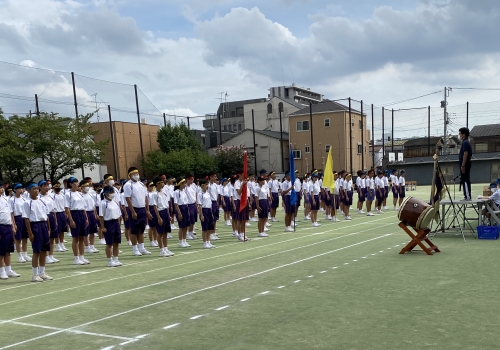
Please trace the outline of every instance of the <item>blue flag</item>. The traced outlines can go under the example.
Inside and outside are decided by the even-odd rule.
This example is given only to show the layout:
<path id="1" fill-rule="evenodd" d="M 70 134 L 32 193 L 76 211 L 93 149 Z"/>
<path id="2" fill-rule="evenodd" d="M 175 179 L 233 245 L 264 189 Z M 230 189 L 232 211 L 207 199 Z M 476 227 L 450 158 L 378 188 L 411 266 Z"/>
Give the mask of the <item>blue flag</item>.
<path id="1" fill-rule="evenodd" d="M 294 156 L 292 147 L 290 144 L 290 175 L 292 188 L 290 200 L 290 203 L 292 206 L 296 204 L 297 200 L 297 195 L 294 188 L 295 178 L 295 177 Z"/>

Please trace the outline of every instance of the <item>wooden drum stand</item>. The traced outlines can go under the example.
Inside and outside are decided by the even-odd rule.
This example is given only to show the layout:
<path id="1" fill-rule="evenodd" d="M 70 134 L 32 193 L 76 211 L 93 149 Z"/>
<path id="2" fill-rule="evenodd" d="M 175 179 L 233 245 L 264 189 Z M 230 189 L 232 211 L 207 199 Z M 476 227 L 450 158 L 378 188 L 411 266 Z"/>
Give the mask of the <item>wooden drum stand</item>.
<path id="1" fill-rule="evenodd" d="M 429 240 L 428 235 L 430 232 L 430 228 L 422 229 L 418 229 L 418 230 L 406 225 L 401 221 L 398 226 L 405 231 L 412 240 L 401 250 L 399 254 L 403 254 L 407 252 L 411 252 L 417 245 L 422 248 L 423 251 L 428 255 L 433 255 L 433 251 L 436 252 L 441 252 L 435 244 Z M 416 231 L 416 235 L 415 235 L 412 231 Z M 427 243 L 428 247 L 424 244 Z"/>

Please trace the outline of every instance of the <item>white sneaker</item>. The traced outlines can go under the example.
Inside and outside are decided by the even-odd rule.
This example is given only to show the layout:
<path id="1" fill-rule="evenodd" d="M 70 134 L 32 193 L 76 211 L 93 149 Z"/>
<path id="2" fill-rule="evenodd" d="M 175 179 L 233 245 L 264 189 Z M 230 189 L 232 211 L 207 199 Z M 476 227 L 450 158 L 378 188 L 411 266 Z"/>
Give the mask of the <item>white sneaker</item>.
<path id="1" fill-rule="evenodd" d="M 166 251 L 169 256 L 174 256 L 175 255 L 172 251 L 168 250 L 168 249 L 167 247 Z"/>
<path id="2" fill-rule="evenodd" d="M 388 208 L 389 207 L 385 206 L 384 205 L 383 210 L 388 210 Z"/>
<path id="3" fill-rule="evenodd" d="M 152 241 L 150 241 L 150 247 L 155 247 L 156 246 L 154 242 Z"/>
<path id="4" fill-rule="evenodd" d="M 190 244 L 186 242 L 185 244 L 184 242 L 184 247 L 189 248 L 187 247 L 191 247 L 191 245 Z"/>
<path id="5" fill-rule="evenodd" d="M 247 227 L 251 226 L 250 222 L 246 222 L 245 225 Z"/>
<path id="6" fill-rule="evenodd" d="M 230 221 L 226 221 L 225 225 L 227 226 L 231 226 L 231 222 Z"/>
<path id="7" fill-rule="evenodd" d="M 117 266 L 122 266 L 122 263 L 116 258 L 113 260 Z"/>
<path id="8" fill-rule="evenodd" d="M 37 275 L 33 276 L 32 275 L 32 280 L 30 281 L 35 282 L 43 282 L 44 280 L 40 277 Z"/>
<path id="9" fill-rule="evenodd" d="M 59 245 L 57 245 L 56 252 L 64 252 L 65 250 Z"/>
<path id="10" fill-rule="evenodd" d="M 127 241 L 127 246 L 132 246 L 132 242 L 131 241 Z"/>
<path id="11" fill-rule="evenodd" d="M 187 233 L 187 235 L 186 239 L 189 240 L 194 240 L 195 238 L 191 233 Z"/>
<path id="12" fill-rule="evenodd" d="M 346 215 L 345 220 L 351 220 L 353 219 L 349 216 L 347 216 Z"/>
<path id="13" fill-rule="evenodd" d="M 26 262 L 31 262 L 32 260 L 32 258 L 30 256 L 26 255 L 23 257 Z"/>
<path id="14" fill-rule="evenodd" d="M 255 222 L 259 221 L 254 217 L 249 219 L 251 220 L 249 221 Z"/>
<path id="15" fill-rule="evenodd" d="M 251 239 L 247 237 L 242 234 L 239 236 L 238 235 L 238 240 L 242 242 L 244 241 L 245 242 L 250 240 Z"/>
<path id="16" fill-rule="evenodd" d="M 25 263 L 26 261 L 22 256 L 18 256 L 17 262 L 20 263 Z"/>
<path id="17" fill-rule="evenodd" d="M 326 220 L 331 220 L 332 216 L 331 218 L 331 215 L 327 215 L 326 218 Z"/>
<path id="18" fill-rule="evenodd" d="M 57 259 L 53 256 L 50 256 L 50 257 L 54 263 L 57 263 L 61 261 Z"/>
<path id="19" fill-rule="evenodd" d="M 399 207 L 395 207 L 394 210 L 397 211 L 399 210 Z"/>
<path id="20" fill-rule="evenodd" d="M 216 246 L 211 244 L 211 242 L 208 242 L 208 244 L 210 247 L 211 248 L 216 248 Z"/>
<path id="21" fill-rule="evenodd" d="M 173 237 L 171 234 L 167 234 L 167 238 L 170 239 L 174 238 Z"/>
<path id="22" fill-rule="evenodd" d="M 146 225 L 145 228 L 145 230 L 149 230 L 150 229 L 149 225 Z"/>
<path id="23" fill-rule="evenodd" d="M 311 219 L 310 216 L 305 216 L 304 220 L 310 220 Z"/>
<path id="24" fill-rule="evenodd" d="M 377 210 L 377 213 L 381 214 L 385 213 L 381 210 Z"/>
<path id="25" fill-rule="evenodd" d="M 260 233 L 259 232 L 258 237 L 269 237 L 269 235 L 264 232 Z"/>
<path id="26" fill-rule="evenodd" d="M 268 222 L 266 222 L 265 225 L 266 227 L 270 227 L 273 225 Z"/>
<path id="27" fill-rule="evenodd" d="M 38 276 L 44 281 L 53 280 L 53 278 L 48 275 L 44 273 Z"/>
<path id="28" fill-rule="evenodd" d="M 321 225 L 319 223 L 315 222 L 311 225 L 314 227 L 318 227 Z"/>
<path id="29" fill-rule="evenodd" d="M 186 244 L 185 246 L 183 242 L 179 242 L 178 245 L 179 248 L 186 248 L 187 247 Z"/>
<path id="30" fill-rule="evenodd" d="M 209 246 L 208 242 L 204 242 L 203 247 L 203 249 L 211 249 L 210 244 Z"/>
<path id="31" fill-rule="evenodd" d="M 333 217 L 332 217 L 331 221 L 334 222 L 340 222 L 340 220 L 338 220 L 335 216 Z"/>
<path id="32" fill-rule="evenodd" d="M 291 226 L 287 226 L 289 227 L 286 227 L 284 231 L 287 232 L 294 232 L 294 230 Z"/>
<path id="33" fill-rule="evenodd" d="M 8 277 L 11 278 L 9 277 L 13 277 L 15 278 L 20 277 L 20 274 L 16 273 L 14 270 L 10 270 L 7 274 Z"/>
<path id="34" fill-rule="evenodd" d="M 268 232 L 270 230 L 266 227 L 264 227 L 264 232 Z"/>
<path id="35" fill-rule="evenodd" d="M 94 247 L 91 248 L 92 252 L 93 253 L 99 253 L 99 250 Z"/>
<path id="36" fill-rule="evenodd" d="M 90 264 L 90 261 L 85 258 L 80 258 L 81 261 L 86 265 L 86 264 Z"/>
<path id="37" fill-rule="evenodd" d="M 3 271 L 0 275 L 0 279 L 5 280 L 9 279 L 9 277 L 5 271 Z"/>
<path id="38" fill-rule="evenodd" d="M 359 214 L 365 214 L 365 213 L 362 209 L 361 211 L 360 209 Z"/>
<path id="39" fill-rule="evenodd" d="M 90 254 L 93 253 L 93 252 L 90 246 L 88 246 L 85 248 L 85 252 Z"/>
<path id="40" fill-rule="evenodd" d="M 151 252 L 150 252 L 144 248 L 144 249 L 138 251 L 143 255 L 151 255 Z"/>
<path id="41" fill-rule="evenodd" d="M 163 250 L 161 250 L 159 256 L 162 257 L 168 257 L 169 255 Z"/>
<path id="42" fill-rule="evenodd" d="M 66 245 L 62 244 L 61 246 L 64 252 L 65 250 L 65 252 L 69 250 L 64 246 Z"/>
<path id="43" fill-rule="evenodd" d="M 139 250 L 135 250 L 134 252 L 133 250 L 133 255 L 136 256 L 142 256 L 141 252 Z"/>
<path id="44" fill-rule="evenodd" d="M 232 236 L 237 237 L 238 237 L 239 233 L 238 235 L 238 232 L 234 232 L 233 231 Z"/>
<path id="45" fill-rule="evenodd" d="M 73 265 L 83 265 L 86 264 L 82 261 L 81 261 L 79 257 L 75 257 L 73 263 Z"/>
<path id="46" fill-rule="evenodd" d="M 371 212 L 369 212 L 365 215 L 370 216 L 376 216 Z"/>
<path id="47" fill-rule="evenodd" d="M 112 260 L 108 261 L 108 267 L 116 267 L 119 265 L 115 265 L 117 264 Z"/>
<path id="48" fill-rule="evenodd" d="M 99 240 L 99 244 L 104 245 L 106 245 L 106 242 L 104 238 L 103 238 Z"/>

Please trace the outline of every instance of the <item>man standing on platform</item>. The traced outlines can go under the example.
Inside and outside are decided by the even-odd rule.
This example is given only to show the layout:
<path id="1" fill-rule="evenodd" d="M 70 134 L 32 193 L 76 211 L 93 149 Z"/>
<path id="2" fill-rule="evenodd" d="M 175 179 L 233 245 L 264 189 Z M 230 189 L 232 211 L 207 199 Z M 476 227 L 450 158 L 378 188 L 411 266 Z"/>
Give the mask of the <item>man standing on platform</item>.
<path id="1" fill-rule="evenodd" d="M 472 148 L 468 138 L 470 133 L 469 128 L 463 127 L 459 129 L 459 136 L 462 141 L 461 148 L 459 154 L 459 162 L 461 179 L 461 183 L 463 187 L 464 195 L 464 200 L 471 200 L 471 187 L 470 174 L 471 166 Z"/>

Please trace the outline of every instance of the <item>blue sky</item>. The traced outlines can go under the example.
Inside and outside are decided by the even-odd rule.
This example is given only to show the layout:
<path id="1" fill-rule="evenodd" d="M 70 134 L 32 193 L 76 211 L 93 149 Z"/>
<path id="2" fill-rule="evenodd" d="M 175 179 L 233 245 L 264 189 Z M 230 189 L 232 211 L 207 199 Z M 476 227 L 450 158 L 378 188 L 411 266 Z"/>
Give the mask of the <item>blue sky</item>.
<path id="1" fill-rule="evenodd" d="M 334 1 L 312 0 L 167 0 L 36 0 L 0 0 L 0 60 L 54 71 L 45 71 L 0 64 L 0 93 L 28 96 L 40 95 L 47 100 L 71 101 L 70 74 L 57 71 L 77 73 L 77 95 L 84 111 L 87 101 L 94 100 L 126 110 L 134 110 L 133 83 L 139 86 L 141 109 L 157 114 L 162 112 L 193 116 L 216 112 L 219 92 L 227 92 L 230 100 L 266 97 L 270 86 L 293 83 L 313 89 L 332 99 L 350 97 L 377 105 L 406 99 L 440 90 L 445 86 L 494 88 L 500 85 L 500 47 L 497 34 L 500 30 L 500 3 L 496 0 L 342 0 Z M 497 91 L 455 90 L 450 97 L 450 105 L 500 100 Z M 438 110 L 441 93 L 395 106 L 402 108 L 430 105 Z M 0 98 L 0 104 L 6 113 L 32 109 L 32 102 L 13 101 Z M 63 105 L 44 101 L 44 109 L 68 113 Z M 133 120 L 133 113 L 122 112 L 117 118 Z M 498 121 L 498 114 L 489 113 L 485 120 Z M 125 84 L 110 84 L 81 76 L 91 77 Z M 159 123 L 161 118 L 152 117 L 152 122 Z M 461 109 L 456 115 L 464 116 Z"/>

